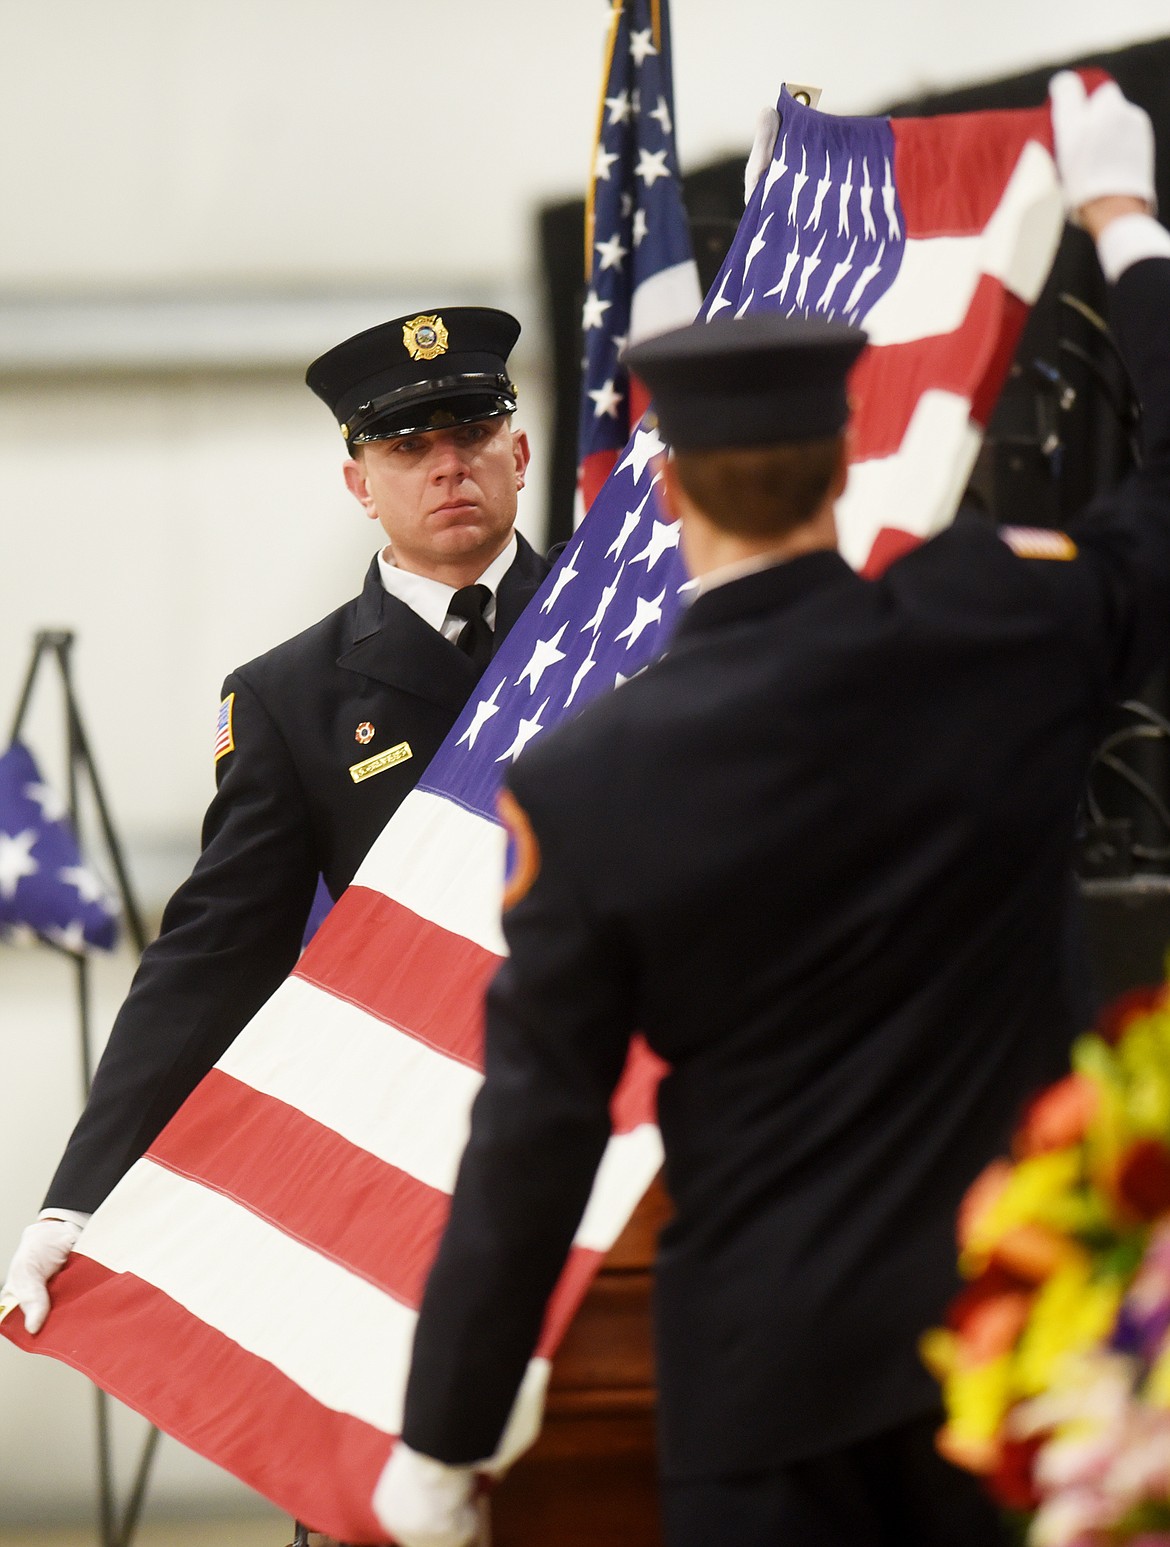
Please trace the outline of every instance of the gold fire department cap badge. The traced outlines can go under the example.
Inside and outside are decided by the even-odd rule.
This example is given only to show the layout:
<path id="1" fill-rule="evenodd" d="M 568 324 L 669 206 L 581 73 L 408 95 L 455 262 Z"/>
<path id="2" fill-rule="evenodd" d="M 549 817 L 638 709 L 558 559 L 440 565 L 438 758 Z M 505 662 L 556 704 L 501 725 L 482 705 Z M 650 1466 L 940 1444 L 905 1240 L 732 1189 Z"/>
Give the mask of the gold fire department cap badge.
<path id="1" fill-rule="evenodd" d="M 445 353 L 448 348 L 448 333 L 440 315 L 420 315 L 403 324 L 403 343 L 412 360 L 431 360 Z"/>

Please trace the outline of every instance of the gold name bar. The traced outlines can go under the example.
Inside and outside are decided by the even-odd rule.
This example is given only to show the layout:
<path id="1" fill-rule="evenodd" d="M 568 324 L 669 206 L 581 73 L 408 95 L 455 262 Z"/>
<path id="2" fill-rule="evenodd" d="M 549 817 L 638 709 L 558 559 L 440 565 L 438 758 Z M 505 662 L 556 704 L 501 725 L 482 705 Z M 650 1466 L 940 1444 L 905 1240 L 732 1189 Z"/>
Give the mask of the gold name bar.
<path id="1" fill-rule="evenodd" d="M 359 783 L 387 769 L 397 765 L 411 758 L 413 754 L 409 743 L 405 741 L 389 749 L 351 766 L 349 772 L 354 784 Z"/>

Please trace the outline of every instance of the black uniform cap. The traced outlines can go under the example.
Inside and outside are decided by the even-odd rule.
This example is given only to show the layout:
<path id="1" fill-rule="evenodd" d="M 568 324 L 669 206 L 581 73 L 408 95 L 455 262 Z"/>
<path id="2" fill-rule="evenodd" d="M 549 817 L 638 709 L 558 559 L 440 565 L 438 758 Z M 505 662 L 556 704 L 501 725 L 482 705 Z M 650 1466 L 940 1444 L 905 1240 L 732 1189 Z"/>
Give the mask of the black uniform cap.
<path id="1" fill-rule="evenodd" d="M 740 319 L 718 319 L 673 330 L 628 349 L 624 359 L 650 391 L 665 438 L 678 450 L 746 447 L 824 439 L 838 434 L 848 421 L 847 372 L 867 342 L 864 330 L 842 323 L 759 313 Z"/>
<path id="2" fill-rule="evenodd" d="M 348 446 L 510 414 L 516 407 L 516 390 L 505 365 L 521 329 L 519 322 L 507 312 L 489 308 L 452 307 L 401 317 L 366 330 L 346 340 L 316 359 L 308 368 L 305 382 L 335 413 Z"/>

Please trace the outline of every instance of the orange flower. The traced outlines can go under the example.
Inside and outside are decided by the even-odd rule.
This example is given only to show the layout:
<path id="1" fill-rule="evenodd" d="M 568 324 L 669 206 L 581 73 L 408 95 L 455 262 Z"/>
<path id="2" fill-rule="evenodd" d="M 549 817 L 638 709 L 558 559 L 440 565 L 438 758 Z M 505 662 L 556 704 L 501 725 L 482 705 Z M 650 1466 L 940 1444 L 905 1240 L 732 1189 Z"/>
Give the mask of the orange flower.
<path id="1" fill-rule="evenodd" d="M 1025 1223 L 1009 1229 L 993 1248 L 992 1259 L 1005 1269 L 1031 1284 L 1040 1284 L 1049 1278 L 1061 1267 L 1085 1255 L 1081 1247 L 1062 1232 L 1043 1224 Z"/>
<path id="2" fill-rule="evenodd" d="M 1098 1107 L 1099 1093 L 1093 1081 L 1083 1074 L 1074 1072 L 1042 1091 L 1027 1107 L 1013 1142 L 1013 1149 L 1019 1158 L 1068 1147 L 1081 1141 Z"/>
<path id="3" fill-rule="evenodd" d="M 1005 1190 L 1011 1178 L 1013 1170 L 1012 1163 L 1002 1157 L 989 1163 L 970 1185 L 959 1206 L 956 1227 L 960 1249 L 967 1249 L 978 1232 L 980 1221 L 986 1217 Z"/>

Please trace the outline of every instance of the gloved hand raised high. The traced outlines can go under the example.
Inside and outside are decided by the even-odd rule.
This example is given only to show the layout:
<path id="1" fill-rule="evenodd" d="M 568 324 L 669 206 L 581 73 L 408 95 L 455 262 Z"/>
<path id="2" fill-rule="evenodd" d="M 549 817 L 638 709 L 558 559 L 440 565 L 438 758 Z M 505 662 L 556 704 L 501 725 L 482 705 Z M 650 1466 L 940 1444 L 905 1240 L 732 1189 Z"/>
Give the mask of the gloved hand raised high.
<path id="1" fill-rule="evenodd" d="M 766 171 L 772 159 L 780 124 L 779 115 L 775 107 L 770 105 L 761 109 L 758 115 L 753 143 L 744 171 L 744 198 L 745 206 L 749 203 L 756 184 Z"/>
<path id="2" fill-rule="evenodd" d="M 8 1310 L 18 1307 L 23 1311 L 26 1329 L 31 1336 L 42 1328 L 50 1310 L 49 1283 L 67 1260 L 90 1216 L 85 1213 L 63 1210 L 44 1210 L 37 1220 L 24 1230 L 0 1292 L 0 1319 Z"/>
<path id="3" fill-rule="evenodd" d="M 1090 94 L 1079 76 L 1071 71 L 1061 71 L 1052 80 L 1049 88 L 1057 165 L 1068 210 L 1074 219 L 1085 204 L 1109 196 L 1127 196 L 1142 200 L 1153 209 L 1155 204 L 1154 167 L 1154 133 L 1146 111 L 1127 100 L 1114 81 L 1105 82 Z"/>

